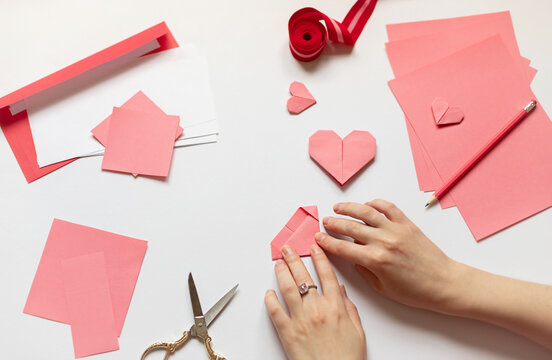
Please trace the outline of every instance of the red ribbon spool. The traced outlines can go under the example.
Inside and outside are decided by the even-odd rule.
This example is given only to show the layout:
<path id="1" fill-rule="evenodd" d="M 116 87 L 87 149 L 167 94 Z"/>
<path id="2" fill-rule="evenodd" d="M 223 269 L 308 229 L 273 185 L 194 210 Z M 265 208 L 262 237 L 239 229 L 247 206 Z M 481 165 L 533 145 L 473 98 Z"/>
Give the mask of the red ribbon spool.
<path id="1" fill-rule="evenodd" d="M 353 46 L 361 33 L 363 28 L 370 17 L 378 0 L 358 0 L 349 12 L 342 23 L 330 18 L 316 9 L 308 7 L 299 10 L 292 15 L 289 20 L 288 27 L 290 42 L 290 49 L 294 57 L 300 61 L 311 61 L 317 58 L 322 52 L 326 44 L 328 38 L 335 42 Z M 321 20 L 325 21 L 326 27 L 322 24 Z"/>

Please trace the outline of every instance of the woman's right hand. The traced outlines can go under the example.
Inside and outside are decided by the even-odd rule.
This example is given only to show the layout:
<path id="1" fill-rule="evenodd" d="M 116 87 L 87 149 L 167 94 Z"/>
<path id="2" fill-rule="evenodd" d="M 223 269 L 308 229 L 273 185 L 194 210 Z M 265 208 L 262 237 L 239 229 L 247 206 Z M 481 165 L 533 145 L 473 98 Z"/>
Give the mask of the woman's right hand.
<path id="1" fill-rule="evenodd" d="M 382 200 L 375 200 L 366 204 L 352 203 L 339 203 L 334 206 L 334 213 L 351 217 L 357 220 L 331 217 L 323 218 L 323 224 L 327 230 L 353 238 L 355 243 L 337 239 L 325 233 L 317 233 L 315 238 L 320 246 L 328 252 L 343 258 L 355 264 L 357 270 L 376 291 L 389 298 L 406 305 L 448 313 L 452 312 L 458 289 L 454 283 L 455 277 L 460 275 L 464 265 L 457 263 L 448 257 L 412 222 L 392 203 Z"/>

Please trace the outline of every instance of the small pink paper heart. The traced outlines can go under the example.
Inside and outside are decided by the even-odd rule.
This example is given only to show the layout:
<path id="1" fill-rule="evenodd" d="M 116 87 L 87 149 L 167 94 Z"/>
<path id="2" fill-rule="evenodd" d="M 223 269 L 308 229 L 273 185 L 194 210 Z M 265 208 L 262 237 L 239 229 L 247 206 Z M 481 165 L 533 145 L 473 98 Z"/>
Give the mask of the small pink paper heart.
<path id="1" fill-rule="evenodd" d="M 294 81 L 290 86 L 289 90 L 292 96 L 287 102 L 287 108 L 290 113 L 294 114 L 298 114 L 302 112 L 308 108 L 316 103 L 316 101 L 304 84 L 296 81 Z"/>
<path id="2" fill-rule="evenodd" d="M 437 126 L 456 124 L 460 123 L 464 118 L 464 114 L 462 110 L 458 107 L 451 107 L 445 99 L 438 97 L 433 100 L 431 106 L 435 122 Z"/>
<path id="3" fill-rule="evenodd" d="M 376 139 L 367 131 L 353 131 L 343 139 L 333 131 L 329 130 L 320 130 L 309 137 L 309 156 L 325 170 L 342 186 L 348 181 L 374 158 L 376 154 Z"/>

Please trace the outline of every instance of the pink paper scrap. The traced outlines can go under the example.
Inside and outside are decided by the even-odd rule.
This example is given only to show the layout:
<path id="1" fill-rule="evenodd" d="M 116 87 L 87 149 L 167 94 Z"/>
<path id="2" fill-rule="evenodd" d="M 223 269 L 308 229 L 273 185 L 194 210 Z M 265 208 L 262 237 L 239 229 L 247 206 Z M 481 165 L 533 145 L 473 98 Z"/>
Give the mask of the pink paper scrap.
<path id="1" fill-rule="evenodd" d="M 61 271 L 73 341 L 75 357 L 78 358 L 111 351 L 119 350 L 118 335 L 116 330 L 108 278 L 106 270 L 106 264 L 103 252 L 97 252 L 62 260 L 60 263 Z"/>

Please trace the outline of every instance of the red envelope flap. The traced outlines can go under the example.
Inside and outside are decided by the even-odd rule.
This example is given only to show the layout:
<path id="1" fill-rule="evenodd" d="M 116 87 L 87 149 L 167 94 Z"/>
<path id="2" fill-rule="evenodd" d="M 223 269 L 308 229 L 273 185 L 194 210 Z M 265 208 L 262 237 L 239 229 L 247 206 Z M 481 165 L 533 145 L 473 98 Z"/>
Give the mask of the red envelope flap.
<path id="1" fill-rule="evenodd" d="M 153 53 L 173 48 L 178 47 L 178 44 L 170 32 L 165 22 L 162 22 L 94 54 L 55 72 L 0 98 L 0 109 L 15 103 L 37 93 L 87 71 L 98 66 L 115 59 L 133 50 L 154 40 L 158 40 L 160 47 L 149 53 Z"/>

